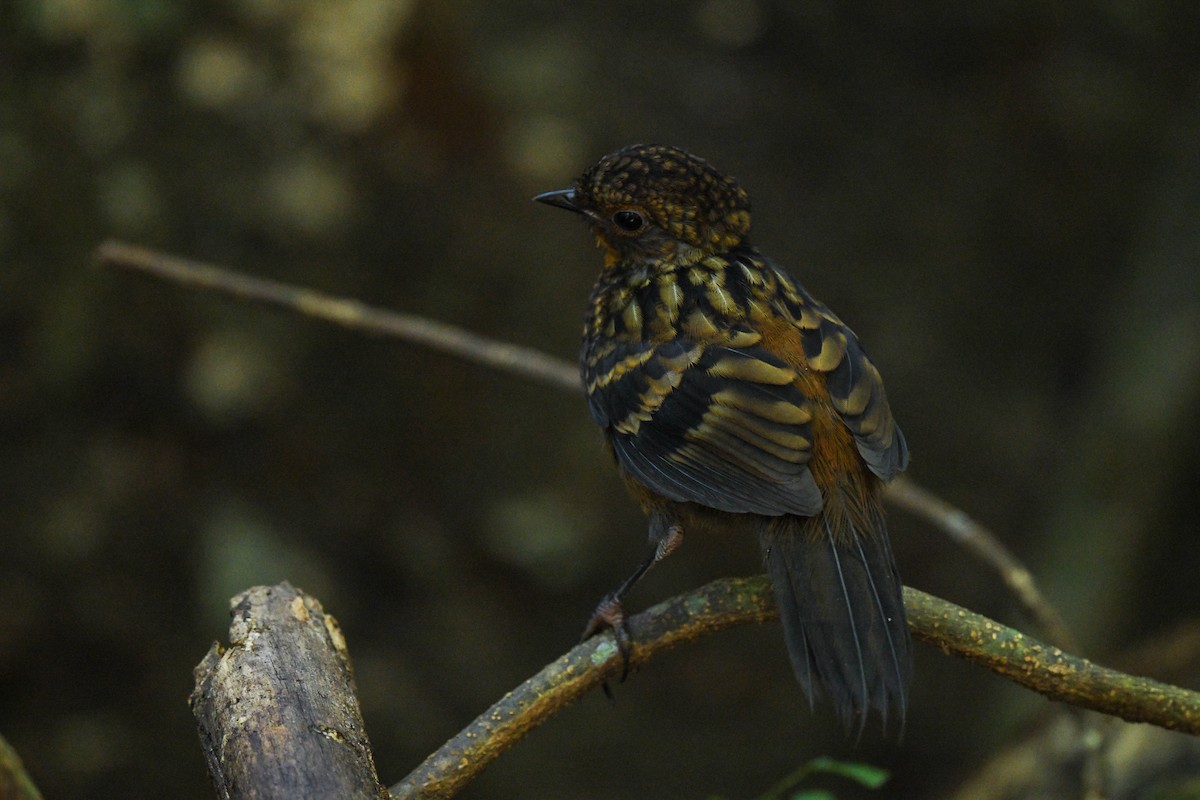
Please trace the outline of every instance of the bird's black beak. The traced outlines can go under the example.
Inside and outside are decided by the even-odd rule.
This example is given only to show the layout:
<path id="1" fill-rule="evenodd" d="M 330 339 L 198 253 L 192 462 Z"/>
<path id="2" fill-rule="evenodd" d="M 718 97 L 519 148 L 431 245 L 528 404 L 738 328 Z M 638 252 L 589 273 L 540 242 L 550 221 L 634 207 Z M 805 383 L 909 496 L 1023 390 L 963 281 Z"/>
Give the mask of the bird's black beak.
<path id="1" fill-rule="evenodd" d="M 576 190 L 572 188 L 544 192 L 531 199 L 537 202 L 579 213 L 585 213 L 583 209 L 579 206 L 576 200 Z"/>

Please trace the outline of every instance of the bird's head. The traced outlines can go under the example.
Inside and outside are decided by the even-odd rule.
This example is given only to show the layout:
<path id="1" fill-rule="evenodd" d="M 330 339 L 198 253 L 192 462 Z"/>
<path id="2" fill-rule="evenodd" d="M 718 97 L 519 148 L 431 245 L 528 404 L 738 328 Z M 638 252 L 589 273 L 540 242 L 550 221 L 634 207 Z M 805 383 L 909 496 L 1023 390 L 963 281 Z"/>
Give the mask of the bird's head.
<path id="1" fill-rule="evenodd" d="M 589 220 L 599 246 L 605 251 L 606 264 L 660 262 L 679 264 L 693 263 L 704 256 L 727 251 L 743 242 L 751 225 L 749 197 L 734 179 L 717 172 L 707 162 L 680 149 L 661 145 L 631 145 L 606 156 L 584 173 L 571 188 L 543 193 L 533 199 L 582 214 Z"/>

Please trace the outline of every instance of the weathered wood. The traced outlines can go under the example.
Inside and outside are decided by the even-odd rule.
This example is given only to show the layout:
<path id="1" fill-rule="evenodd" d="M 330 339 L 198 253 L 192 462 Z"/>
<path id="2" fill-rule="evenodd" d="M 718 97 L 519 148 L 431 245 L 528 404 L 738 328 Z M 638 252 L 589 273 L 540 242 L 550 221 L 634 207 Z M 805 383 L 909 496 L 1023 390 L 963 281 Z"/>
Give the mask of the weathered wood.
<path id="1" fill-rule="evenodd" d="M 233 598 L 228 649 L 216 643 L 195 670 L 195 687 L 189 699 L 214 785 L 222 799 L 384 798 L 388 795 L 379 783 L 355 692 L 350 661 L 342 635 L 334 618 L 326 614 L 317 600 L 285 583 L 271 587 L 255 587 Z"/>

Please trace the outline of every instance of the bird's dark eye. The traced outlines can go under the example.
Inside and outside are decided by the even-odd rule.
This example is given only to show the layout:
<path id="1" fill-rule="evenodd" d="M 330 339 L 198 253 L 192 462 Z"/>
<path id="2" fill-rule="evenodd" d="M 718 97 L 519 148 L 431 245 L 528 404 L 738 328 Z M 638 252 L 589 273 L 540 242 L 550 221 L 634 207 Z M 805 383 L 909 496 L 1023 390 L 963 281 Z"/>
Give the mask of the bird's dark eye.
<path id="1" fill-rule="evenodd" d="M 621 229 L 627 232 L 635 232 L 644 226 L 644 220 L 641 214 L 635 211 L 629 210 L 622 210 L 613 214 L 612 219 L 615 224 Z"/>

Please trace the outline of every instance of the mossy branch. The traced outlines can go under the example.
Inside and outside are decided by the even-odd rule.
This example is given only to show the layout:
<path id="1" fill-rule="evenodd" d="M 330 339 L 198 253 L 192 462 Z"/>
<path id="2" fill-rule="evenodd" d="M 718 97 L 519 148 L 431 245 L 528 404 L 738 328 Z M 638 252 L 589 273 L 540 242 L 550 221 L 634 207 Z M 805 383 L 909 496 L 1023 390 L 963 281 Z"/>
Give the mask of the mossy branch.
<path id="1" fill-rule="evenodd" d="M 1049 698 L 1135 722 L 1143 722 L 1200 736 L 1200 693 L 1109 669 L 1069 654 L 983 616 L 906 586 L 903 595 L 911 632 L 917 640 L 984 667 Z M 413 773 L 389 790 L 394 798 L 429 800 L 452 797 L 494 759 L 529 732 L 586 693 L 621 674 L 621 656 L 610 633 L 581 643 L 501 699 L 425 760 Z M 654 606 L 628 620 L 635 642 L 630 663 L 635 669 L 667 649 L 729 627 L 777 619 L 774 595 L 765 576 L 719 580 Z"/>

